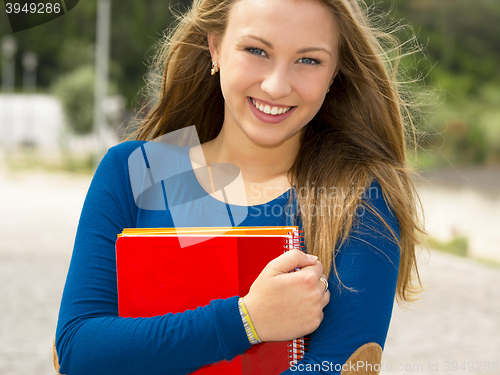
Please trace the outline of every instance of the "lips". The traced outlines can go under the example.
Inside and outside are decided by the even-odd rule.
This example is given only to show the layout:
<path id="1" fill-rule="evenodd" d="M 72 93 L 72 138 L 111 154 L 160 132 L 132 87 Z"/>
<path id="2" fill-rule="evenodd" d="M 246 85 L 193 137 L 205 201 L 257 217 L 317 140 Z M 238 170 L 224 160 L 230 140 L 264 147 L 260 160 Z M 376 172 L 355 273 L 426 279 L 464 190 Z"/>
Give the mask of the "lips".
<path id="1" fill-rule="evenodd" d="M 274 106 L 267 102 L 260 101 L 251 97 L 246 97 L 251 111 L 257 119 L 263 122 L 272 124 L 276 124 L 286 120 L 294 112 L 297 107 L 295 106 L 287 107 L 289 106 Z"/>
<path id="2" fill-rule="evenodd" d="M 274 116 L 279 115 L 286 113 L 292 109 L 294 107 L 290 106 L 289 107 L 281 106 L 273 106 L 266 103 L 264 103 L 258 100 L 259 99 L 250 98 L 251 101 L 255 108 L 259 110 L 259 111 L 268 115 L 270 115 Z"/>

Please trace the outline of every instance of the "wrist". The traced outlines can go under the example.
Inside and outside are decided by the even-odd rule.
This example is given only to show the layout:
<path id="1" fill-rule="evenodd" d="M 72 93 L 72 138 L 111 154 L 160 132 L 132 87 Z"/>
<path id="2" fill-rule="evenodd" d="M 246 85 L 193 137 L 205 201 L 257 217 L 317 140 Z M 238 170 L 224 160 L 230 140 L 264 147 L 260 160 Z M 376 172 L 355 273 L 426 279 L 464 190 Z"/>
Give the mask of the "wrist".
<path id="1" fill-rule="evenodd" d="M 243 298 L 239 298 L 238 302 L 238 306 L 240 314 L 249 342 L 253 345 L 257 344 L 262 343 L 262 341 L 259 336 L 252 321 L 247 309 Z"/>

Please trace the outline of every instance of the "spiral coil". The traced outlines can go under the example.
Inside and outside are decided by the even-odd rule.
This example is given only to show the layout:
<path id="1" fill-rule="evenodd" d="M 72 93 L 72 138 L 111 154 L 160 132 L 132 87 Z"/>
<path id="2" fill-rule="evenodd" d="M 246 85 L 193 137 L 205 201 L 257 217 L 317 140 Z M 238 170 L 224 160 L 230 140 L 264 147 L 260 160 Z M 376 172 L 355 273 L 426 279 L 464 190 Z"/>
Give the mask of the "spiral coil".
<path id="1" fill-rule="evenodd" d="M 308 347 L 308 337 L 302 337 L 293 340 L 288 345 L 288 352 L 289 366 L 291 367 L 303 358 L 306 351 Z M 300 250 L 304 252 L 303 231 L 299 230 L 293 230 L 293 232 L 288 232 L 288 236 L 284 238 L 284 252 L 295 249 Z M 298 267 L 295 271 L 299 271 Z"/>

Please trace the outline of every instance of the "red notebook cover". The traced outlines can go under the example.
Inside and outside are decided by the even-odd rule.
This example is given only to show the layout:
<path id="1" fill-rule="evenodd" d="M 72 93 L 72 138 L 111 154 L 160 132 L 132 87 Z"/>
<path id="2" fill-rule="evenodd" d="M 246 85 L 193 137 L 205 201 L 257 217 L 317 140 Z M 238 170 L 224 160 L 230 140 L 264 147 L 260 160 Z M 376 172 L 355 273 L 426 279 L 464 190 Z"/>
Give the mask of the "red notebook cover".
<path id="1" fill-rule="evenodd" d="M 148 317 L 185 311 L 209 304 L 210 300 L 231 297 L 236 295 L 243 296 L 247 294 L 253 282 L 269 261 L 281 255 L 295 243 L 293 236 L 239 235 L 204 236 L 196 235 L 195 244 L 182 248 L 176 235 L 123 235 L 116 241 L 116 249 L 119 315 L 123 317 Z M 222 374 L 235 375 L 246 374 L 276 375 L 287 369 L 294 358 L 289 356 L 290 350 L 297 347 L 297 341 L 266 343 L 255 345 L 243 354 L 229 362 L 224 360 L 215 364 L 205 366 L 194 373 L 202 375 Z"/>

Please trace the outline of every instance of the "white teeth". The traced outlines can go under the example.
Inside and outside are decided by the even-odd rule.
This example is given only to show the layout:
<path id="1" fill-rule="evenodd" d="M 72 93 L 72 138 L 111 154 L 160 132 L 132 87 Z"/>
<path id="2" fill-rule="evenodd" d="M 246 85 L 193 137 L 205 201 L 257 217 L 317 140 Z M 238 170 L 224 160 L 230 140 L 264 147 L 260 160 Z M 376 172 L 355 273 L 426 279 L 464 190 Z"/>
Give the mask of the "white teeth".
<path id="1" fill-rule="evenodd" d="M 261 111 L 261 112 L 272 115 L 279 115 L 288 112 L 292 107 L 285 108 L 281 107 L 270 107 L 269 105 L 265 105 L 256 103 L 254 99 L 252 97 L 251 100 L 255 107 Z"/>

